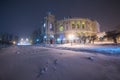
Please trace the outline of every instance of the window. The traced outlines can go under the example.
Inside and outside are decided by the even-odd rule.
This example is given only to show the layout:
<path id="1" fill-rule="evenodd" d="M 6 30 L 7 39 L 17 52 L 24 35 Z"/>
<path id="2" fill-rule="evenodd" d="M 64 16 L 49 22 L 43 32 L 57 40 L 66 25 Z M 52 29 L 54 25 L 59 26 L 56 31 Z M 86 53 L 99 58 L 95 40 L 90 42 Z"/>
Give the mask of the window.
<path id="1" fill-rule="evenodd" d="M 77 29 L 80 29 L 80 21 L 77 21 Z"/>
<path id="2" fill-rule="evenodd" d="M 63 31 L 64 29 L 62 25 L 59 27 L 59 31 Z"/>
<path id="3" fill-rule="evenodd" d="M 72 24 L 72 29 L 75 29 L 75 24 Z"/>
<path id="4" fill-rule="evenodd" d="M 66 30 L 68 30 L 68 25 L 66 25 Z"/>
<path id="5" fill-rule="evenodd" d="M 80 25 L 78 23 L 77 25 L 77 29 L 80 29 Z"/>
<path id="6" fill-rule="evenodd" d="M 82 25 L 82 29 L 86 28 L 85 27 L 83 23 Z"/>
<path id="7" fill-rule="evenodd" d="M 53 31 L 53 25 L 51 23 L 49 27 L 50 31 Z"/>
<path id="8" fill-rule="evenodd" d="M 82 22 L 82 29 L 85 29 L 85 22 Z"/>

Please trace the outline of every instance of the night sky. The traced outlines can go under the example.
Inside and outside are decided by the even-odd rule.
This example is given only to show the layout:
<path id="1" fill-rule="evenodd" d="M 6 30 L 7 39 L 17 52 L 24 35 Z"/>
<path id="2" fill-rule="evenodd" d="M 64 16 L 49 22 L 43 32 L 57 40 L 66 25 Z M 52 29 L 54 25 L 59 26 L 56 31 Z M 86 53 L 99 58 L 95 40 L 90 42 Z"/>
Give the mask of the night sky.
<path id="1" fill-rule="evenodd" d="M 96 20 L 100 23 L 101 27 L 101 31 L 106 31 L 114 29 L 114 27 L 120 24 L 120 1 L 118 0 L 0 0 L 0 32 L 6 32 L 16 34 L 22 37 L 28 37 L 32 32 L 34 30 L 41 27 L 41 22 L 42 24 L 43 18 L 48 14 L 46 13 L 50 12 L 55 15 L 57 19 L 62 19 L 65 17 L 71 16 L 72 17 L 89 18 L 89 19 Z"/>

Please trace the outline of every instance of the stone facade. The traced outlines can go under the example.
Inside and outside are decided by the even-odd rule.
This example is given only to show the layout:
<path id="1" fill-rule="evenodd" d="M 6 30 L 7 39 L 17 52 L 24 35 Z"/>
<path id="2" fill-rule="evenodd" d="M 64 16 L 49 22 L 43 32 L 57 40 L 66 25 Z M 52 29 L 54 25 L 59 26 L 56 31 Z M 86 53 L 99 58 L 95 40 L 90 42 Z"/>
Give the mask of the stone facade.
<path id="1" fill-rule="evenodd" d="M 100 26 L 98 22 L 97 21 L 89 20 L 91 19 L 79 18 L 69 18 L 61 20 L 55 20 L 55 16 L 54 16 L 50 14 L 48 14 L 48 15 L 45 19 L 45 24 L 44 26 L 45 30 L 45 34 L 47 42 L 50 42 L 50 40 L 55 40 L 53 41 L 59 43 L 63 42 L 65 43 L 70 41 L 70 39 L 73 40 L 77 41 L 78 40 L 79 40 L 84 37 L 89 37 L 95 35 L 99 32 L 100 32 Z M 72 35 L 72 37 L 71 38 L 68 36 Z"/>

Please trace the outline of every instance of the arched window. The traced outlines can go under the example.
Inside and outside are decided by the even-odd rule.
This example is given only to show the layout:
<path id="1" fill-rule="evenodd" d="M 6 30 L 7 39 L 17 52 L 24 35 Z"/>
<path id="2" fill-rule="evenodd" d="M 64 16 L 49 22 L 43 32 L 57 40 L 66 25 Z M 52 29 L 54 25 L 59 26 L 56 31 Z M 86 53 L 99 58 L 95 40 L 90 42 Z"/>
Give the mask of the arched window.
<path id="1" fill-rule="evenodd" d="M 77 29 L 80 29 L 80 25 L 78 23 L 77 25 Z"/>
<path id="2" fill-rule="evenodd" d="M 64 29 L 65 28 L 61 25 L 59 28 L 59 31 L 63 31 Z"/>
<path id="3" fill-rule="evenodd" d="M 85 22 L 82 22 L 82 29 L 85 29 Z"/>
<path id="4" fill-rule="evenodd" d="M 65 24 L 65 30 L 68 30 L 68 24 Z"/>
<path id="5" fill-rule="evenodd" d="M 75 29 L 75 24 L 72 24 L 72 29 Z"/>
<path id="6" fill-rule="evenodd" d="M 73 21 L 71 21 L 71 25 L 72 29 L 75 29 L 75 22 Z"/>
<path id="7" fill-rule="evenodd" d="M 80 21 L 78 21 L 77 24 L 77 29 L 80 29 Z"/>
<path id="8" fill-rule="evenodd" d="M 52 22 L 49 26 L 50 31 L 53 31 L 53 25 Z"/>

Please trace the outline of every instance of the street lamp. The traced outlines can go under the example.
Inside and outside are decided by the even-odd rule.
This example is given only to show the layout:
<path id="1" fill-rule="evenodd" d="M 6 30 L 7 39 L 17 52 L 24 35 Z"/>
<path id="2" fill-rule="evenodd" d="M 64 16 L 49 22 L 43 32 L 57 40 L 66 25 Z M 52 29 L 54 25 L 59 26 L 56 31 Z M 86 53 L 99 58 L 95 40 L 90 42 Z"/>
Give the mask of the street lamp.
<path id="1" fill-rule="evenodd" d="M 72 46 L 73 38 L 74 37 L 73 34 L 71 34 L 68 36 L 71 42 L 71 46 Z"/>
<path id="2" fill-rule="evenodd" d="M 37 44 L 40 40 L 38 39 L 36 39 Z"/>
<path id="3" fill-rule="evenodd" d="M 16 41 L 13 41 L 14 46 L 16 43 Z"/>
<path id="4" fill-rule="evenodd" d="M 30 39 L 26 38 L 26 42 L 30 41 L 28 40 Z"/>
<path id="5" fill-rule="evenodd" d="M 21 41 L 23 41 L 23 38 L 21 38 Z"/>
<path id="6" fill-rule="evenodd" d="M 43 40 L 43 46 L 45 47 L 47 43 L 47 37 L 48 36 L 44 35 Z"/>

